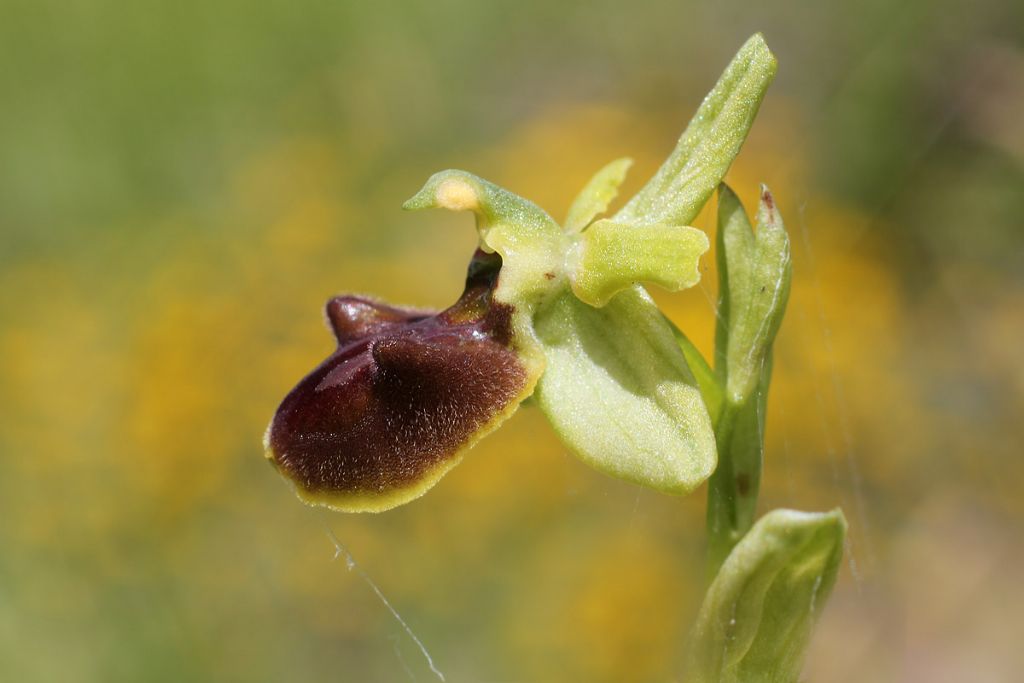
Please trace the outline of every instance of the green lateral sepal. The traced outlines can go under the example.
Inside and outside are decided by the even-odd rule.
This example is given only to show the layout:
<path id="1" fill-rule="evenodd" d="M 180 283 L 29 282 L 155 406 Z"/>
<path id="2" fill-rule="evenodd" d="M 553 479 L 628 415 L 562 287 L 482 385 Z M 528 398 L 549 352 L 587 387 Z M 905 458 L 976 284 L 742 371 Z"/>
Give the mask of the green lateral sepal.
<path id="1" fill-rule="evenodd" d="M 699 350 L 687 336 L 669 319 L 665 317 L 665 321 L 669 324 L 677 343 L 685 358 L 688 366 L 696 380 L 713 425 L 718 423 L 723 400 L 724 389 L 720 380 Z"/>
<path id="2" fill-rule="evenodd" d="M 717 459 L 710 418 L 698 388 L 667 322 L 645 292 L 638 286 L 620 293 L 602 308 L 593 308 L 567 291 L 538 311 L 534 326 L 548 362 L 534 396 L 563 441 L 585 462 L 608 474 L 667 493 L 682 494 L 692 491 L 712 473 Z"/>

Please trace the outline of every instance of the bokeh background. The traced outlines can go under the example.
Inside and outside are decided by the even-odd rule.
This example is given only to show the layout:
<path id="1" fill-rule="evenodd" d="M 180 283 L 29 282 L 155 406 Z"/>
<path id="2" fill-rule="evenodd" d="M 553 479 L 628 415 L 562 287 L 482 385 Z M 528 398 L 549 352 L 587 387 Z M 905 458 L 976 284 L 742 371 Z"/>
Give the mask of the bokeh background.
<path id="1" fill-rule="evenodd" d="M 844 508 L 852 526 L 846 566 L 813 643 L 807 681 L 1010 681 L 1021 671 L 1024 456 L 1024 4 L 1010 0 L 833 3 L 643 2 L 240 0 L 110 1 L 3 0 L 0 23 L 0 681 L 428 681 L 433 676 L 415 645 L 365 579 L 377 585 L 451 681 L 679 681 L 683 644 L 702 591 L 704 493 L 676 500 L 592 473 L 564 450 L 536 409 L 523 409 L 420 501 L 382 515 L 348 516 L 307 510 L 265 463 L 259 442 L 282 395 L 333 347 L 320 308 L 334 292 L 371 292 L 402 303 L 440 307 L 455 300 L 475 237 L 469 216 L 403 213 L 397 208 L 435 169 L 466 168 L 537 201 L 559 219 L 590 172 L 620 155 L 638 160 L 625 191 L 635 190 L 665 156 L 701 98 L 746 36 L 760 29 L 779 58 L 781 70 L 729 181 L 749 203 L 763 180 L 774 189 L 793 238 L 795 289 L 780 339 L 770 407 L 763 507 Z M 702 286 L 658 299 L 703 349 L 711 350 L 715 275 L 708 257 Z M 356 559 L 355 571 L 337 558 L 329 528 Z"/>

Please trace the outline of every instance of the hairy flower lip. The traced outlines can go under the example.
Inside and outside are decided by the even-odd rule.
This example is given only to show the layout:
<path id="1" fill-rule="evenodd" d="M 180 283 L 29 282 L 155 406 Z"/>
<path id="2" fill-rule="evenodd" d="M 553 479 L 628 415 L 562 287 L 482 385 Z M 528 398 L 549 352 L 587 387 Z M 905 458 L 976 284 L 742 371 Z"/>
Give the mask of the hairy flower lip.
<path id="1" fill-rule="evenodd" d="M 470 264 L 465 291 L 454 305 L 440 312 L 406 309 L 352 295 L 333 298 L 325 307 L 325 317 L 339 344 L 334 352 L 301 381 L 283 400 L 269 427 L 265 444 L 268 459 L 295 484 L 299 496 L 308 502 L 348 511 L 376 511 L 391 508 L 421 495 L 460 460 L 464 451 L 511 413 L 532 390 L 534 380 L 511 345 L 511 306 L 493 301 L 492 295 L 502 263 L 499 256 L 478 251 Z"/>

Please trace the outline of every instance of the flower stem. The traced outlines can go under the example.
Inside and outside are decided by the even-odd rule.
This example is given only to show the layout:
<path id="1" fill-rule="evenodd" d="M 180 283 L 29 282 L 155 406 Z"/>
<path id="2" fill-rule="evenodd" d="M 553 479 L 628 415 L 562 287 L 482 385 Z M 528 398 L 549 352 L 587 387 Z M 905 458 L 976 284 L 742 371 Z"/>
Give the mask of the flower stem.
<path id="1" fill-rule="evenodd" d="M 707 510 L 707 527 L 709 543 L 708 562 L 708 576 L 713 578 L 732 549 L 754 524 L 763 460 L 764 411 L 771 371 L 771 355 L 769 350 L 765 357 L 756 391 L 744 400 L 736 401 L 728 396 L 724 401 L 715 426 L 715 434 L 719 457 L 718 465 L 709 482 Z"/>

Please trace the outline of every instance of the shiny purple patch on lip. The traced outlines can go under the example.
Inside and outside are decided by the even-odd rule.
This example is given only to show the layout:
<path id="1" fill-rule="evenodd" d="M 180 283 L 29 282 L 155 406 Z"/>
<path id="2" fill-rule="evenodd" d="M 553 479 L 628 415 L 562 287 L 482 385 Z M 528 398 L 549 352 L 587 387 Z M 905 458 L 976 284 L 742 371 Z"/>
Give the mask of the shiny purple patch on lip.
<path id="1" fill-rule="evenodd" d="M 346 499 L 359 500 L 372 496 L 389 497 L 418 487 L 458 454 L 491 421 L 522 397 L 529 375 L 511 345 L 511 307 L 492 300 L 501 264 L 500 257 L 478 251 L 471 262 L 464 293 L 452 307 L 438 313 L 392 307 L 359 296 L 338 296 L 327 303 L 325 316 L 338 341 L 337 349 L 286 396 L 274 416 L 268 434 L 268 456 L 308 497 L 344 506 Z"/>

